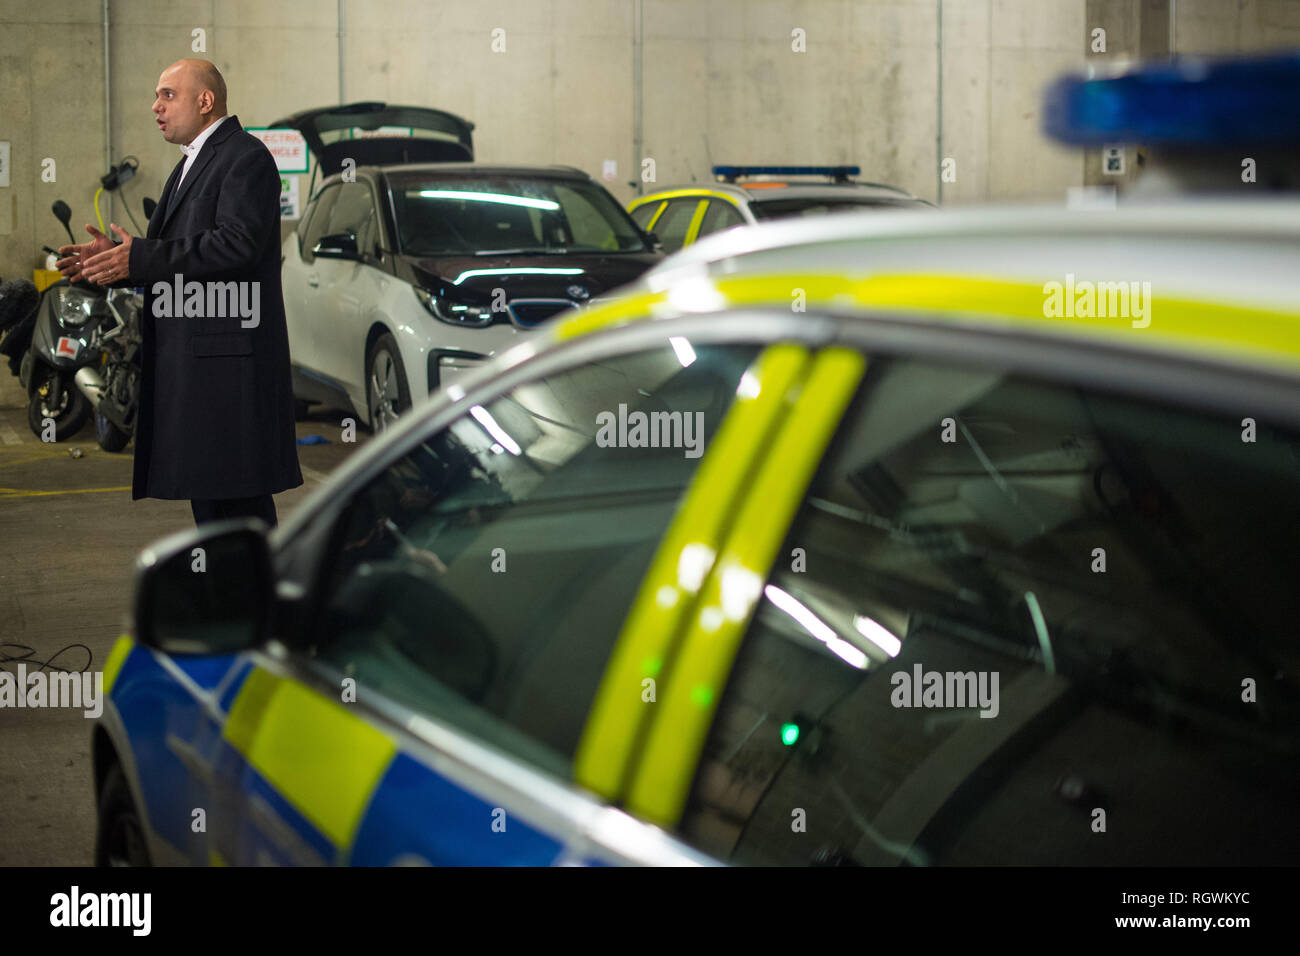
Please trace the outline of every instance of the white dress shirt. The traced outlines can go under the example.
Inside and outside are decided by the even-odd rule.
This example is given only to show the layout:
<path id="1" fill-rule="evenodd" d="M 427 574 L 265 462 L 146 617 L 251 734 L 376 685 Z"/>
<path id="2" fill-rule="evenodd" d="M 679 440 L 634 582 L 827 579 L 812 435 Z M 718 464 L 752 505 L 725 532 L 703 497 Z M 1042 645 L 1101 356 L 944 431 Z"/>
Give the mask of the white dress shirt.
<path id="1" fill-rule="evenodd" d="M 193 164 L 203 145 L 212 134 L 229 116 L 222 116 L 206 128 L 193 139 L 190 144 L 180 147 L 186 158 L 180 176 L 176 184 L 176 191 L 180 188 L 186 175 Z"/>

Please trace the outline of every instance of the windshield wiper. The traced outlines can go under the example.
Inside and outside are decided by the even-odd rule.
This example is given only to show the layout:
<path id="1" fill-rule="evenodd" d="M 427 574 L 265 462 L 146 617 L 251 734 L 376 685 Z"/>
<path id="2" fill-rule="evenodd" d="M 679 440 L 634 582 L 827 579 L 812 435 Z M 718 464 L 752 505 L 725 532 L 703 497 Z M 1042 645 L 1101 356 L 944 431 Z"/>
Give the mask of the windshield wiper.
<path id="1" fill-rule="evenodd" d="M 561 247 L 525 248 L 518 248 L 487 250 L 476 250 L 473 254 L 477 256 L 524 254 L 535 255 L 568 255 L 569 249 Z"/>

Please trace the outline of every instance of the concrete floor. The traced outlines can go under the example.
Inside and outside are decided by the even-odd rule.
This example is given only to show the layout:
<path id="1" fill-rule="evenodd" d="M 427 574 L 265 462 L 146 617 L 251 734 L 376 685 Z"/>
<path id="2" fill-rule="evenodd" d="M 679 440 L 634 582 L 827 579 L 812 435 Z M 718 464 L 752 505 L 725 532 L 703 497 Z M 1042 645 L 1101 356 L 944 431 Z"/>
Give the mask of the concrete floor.
<path id="1" fill-rule="evenodd" d="M 18 660 L 47 661 L 71 670 L 99 670 L 122 628 L 132 595 L 132 569 L 135 556 L 149 541 L 194 523 L 188 501 L 130 500 L 134 444 L 118 455 L 104 452 L 97 446 L 91 422 L 71 441 L 43 445 L 26 424 L 26 397 L 5 365 L 0 365 L 0 666 L 14 673 Z M 0 708 L 0 865 L 90 865 L 96 827 L 89 747 L 91 724 L 79 710 Z M 361 431 L 356 444 L 340 443 L 342 413 L 317 408 L 309 420 L 298 423 L 298 436 L 322 434 L 331 444 L 298 446 L 305 485 L 276 497 L 277 512 L 283 521 L 301 499 L 366 439 Z M 74 447 L 84 452 L 80 459 L 69 456 Z"/>

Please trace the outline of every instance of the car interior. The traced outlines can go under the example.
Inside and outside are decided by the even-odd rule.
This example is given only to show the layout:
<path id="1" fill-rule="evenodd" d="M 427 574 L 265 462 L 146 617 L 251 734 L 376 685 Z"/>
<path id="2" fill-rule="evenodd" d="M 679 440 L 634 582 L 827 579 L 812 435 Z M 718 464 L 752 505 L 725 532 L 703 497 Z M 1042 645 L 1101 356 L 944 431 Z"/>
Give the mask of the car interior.
<path id="1" fill-rule="evenodd" d="M 1293 728 L 1297 713 L 1294 589 L 1283 580 L 1300 522 L 1293 489 L 1300 475 L 1300 443 L 1280 433 L 1244 444 L 1239 422 L 977 370 L 899 361 L 878 365 L 815 482 L 782 552 L 806 549 L 806 572 L 778 566 L 771 583 L 863 655 L 855 666 L 767 594 L 722 701 L 681 827 L 697 845 L 730 862 L 837 865 L 1233 863 L 1237 858 L 1288 860 L 1298 847 L 1290 816 L 1300 794 Z M 895 673 L 914 674 L 999 674 L 998 716 L 986 720 L 974 706 L 956 710 L 897 706 Z M 1250 676 L 1259 684 L 1258 703 L 1229 704 Z M 807 815 L 805 831 L 790 825 L 796 809 Z M 1257 549 L 1238 547 L 1244 527 Z M 1291 502 L 1281 515 L 1267 503 Z M 793 746 L 781 731 L 798 728 Z"/>

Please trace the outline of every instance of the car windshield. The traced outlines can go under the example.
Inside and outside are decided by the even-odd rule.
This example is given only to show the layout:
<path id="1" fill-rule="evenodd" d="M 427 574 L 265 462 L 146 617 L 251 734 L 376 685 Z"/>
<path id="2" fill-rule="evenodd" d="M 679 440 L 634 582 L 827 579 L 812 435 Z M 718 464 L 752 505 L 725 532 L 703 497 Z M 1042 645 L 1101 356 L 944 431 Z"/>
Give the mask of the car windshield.
<path id="1" fill-rule="evenodd" d="M 757 219 L 775 219 L 802 216 L 818 216 L 832 213 L 857 211 L 869 208 L 885 210 L 902 209 L 925 209 L 928 205 L 915 199 L 902 197 L 894 198 L 871 196 L 847 197 L 815 197 L 780 199 L 751 200 L 750 208 Z"/>
<path id="2" fill-rule="evenodd" d="M 552 254 L 605 252 L 614 253 L 649 251 L 645 241 L 629 217 L 605 189 L 589 181 L 511 176 L 442 177 L 394 180 L 391 189 L 402 252 L 411 255 L 483 255 L 507 253 Z"/>

